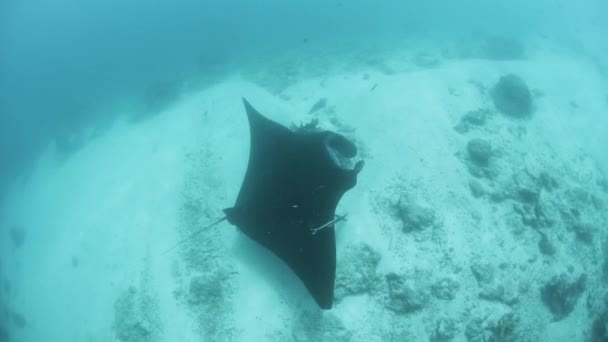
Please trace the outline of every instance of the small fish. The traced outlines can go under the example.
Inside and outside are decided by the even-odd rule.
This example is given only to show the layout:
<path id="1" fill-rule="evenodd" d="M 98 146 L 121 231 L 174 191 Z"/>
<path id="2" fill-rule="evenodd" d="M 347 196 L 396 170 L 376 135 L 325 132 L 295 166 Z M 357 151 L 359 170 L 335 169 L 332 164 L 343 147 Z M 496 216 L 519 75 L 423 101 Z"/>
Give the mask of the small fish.
<path id="1" fill-rule="evenodd" d="M 312 114 L 319 110 L 324 108 L 327 104 L 327 99 L 325 98 L 320 98 L 311 108 L 308 114 Z"/>

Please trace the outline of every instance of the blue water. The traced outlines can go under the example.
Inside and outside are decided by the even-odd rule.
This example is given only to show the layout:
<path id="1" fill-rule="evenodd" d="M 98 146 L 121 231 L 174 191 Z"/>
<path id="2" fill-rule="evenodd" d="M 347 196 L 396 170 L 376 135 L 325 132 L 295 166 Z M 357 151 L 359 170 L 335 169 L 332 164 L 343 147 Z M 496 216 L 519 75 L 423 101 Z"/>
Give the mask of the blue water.
<path id="1" fill-rule="evenodd" d="M 334 63 L 353 55 L 372 56 L 374 51 L 382 51 L 382 56 L 405 48 L 404 41 L 420 40 L 430 44 L 462 47 L 463 51 L 497 37 L 498 45 L 521 42 L 529 50 L 580 60 L 599 80 L 596 84 L 604 98 L 593 104 L 575 103 L 572 107 L 592 110 L 599 115 L 573 117 L 574 134 L 553 139 L 578 144 L 605 178 L 608 171 L 608 64 L 608 42 L 607 2 L 599 0 L 570 1 L 554 0 L 480 1 L 314 0 L 206 1 L 185 0 L 148 2 L 142 1 L 0 0 L 0 206 L 14 207 L 15 191 L 27 185 L 40 157 L 54 143 L 64 161 L 102 135 L 114 121 L 128 116 L 133 125 L 144 124 L 178 102 L 185 89 L 192 93 L 218 84 L 235 74 L 249 73 L 259 65 L 275 71 L 269 63 L 297 53 L 303 59 L 317 60 L 321 56 Z M 12 296 L 20 296 L 19 289 L 12 285 L 10 271 L 19 264 L 16 246 L 27 244 L 31 234 L 0 216 L 1 249 L 0 278 L 3 284 L 0 306 L 0 342 L 30 340 L 34 336 L 44 336 L 44 328 L 30 322 Z M 584 332 L 576 337 L 606 341 L 607 303 L 590 303 L 586 319 L 568 323 Z M 446 60 L 496 62 L 498 70 L 509 69 L 502 64 L 513 56 L 469 53 L 452 53 L 446 53 Z M 89 337 L 91 341 L 102 341 L 106 335 L 121 341 L 155 340 L 159 336 L 129 337 L 95 328 Z M 591 222 L 599 229 L 595 234 L 595 263 L 601 262 L 607 221 Z M 607 283 L 591 279 L 582 300 L 596 301 L 603 296 Z M 414 340 L 427 340 L 432 336 L 412 332 Z M 464 323 L 455 340 L 466 340 Z M 604 197 L 606 184 L 598 183 L 595 188 Z M 558 103 L 544 103 L 545 107 L 561 110 Z M 544 330 L 552 324 L 549 319 L 541 320 Z M 83 134 L 92 128 L 99 129 L 99 134 Z M 542 49 L 534 45 L 540 40 L 548 45 Z M 607 203 L 597 206 L 597 212 L 605 211 Z M 531 57 L 525 54 L 514 58 L 521 61 Z M 387 75 L 402 74 L 401 70 L 391 70 Z M 576 162 L 565 162 L 573 169 L 578 168 Z M 375 340 L 386 340 L 386 335 L 378 334 Z M 189 336 L 210 336 L 196 331 Z M 365 339 L 352 333 L 352 341 Z M 535 338 L 550 336 L 541 332 Z M 274 89 L 277 99 L 282 91 Z M 279 79 L 281 74 L 267 76 Z M 84 340 L 78 334 L 74 341 Z"/>

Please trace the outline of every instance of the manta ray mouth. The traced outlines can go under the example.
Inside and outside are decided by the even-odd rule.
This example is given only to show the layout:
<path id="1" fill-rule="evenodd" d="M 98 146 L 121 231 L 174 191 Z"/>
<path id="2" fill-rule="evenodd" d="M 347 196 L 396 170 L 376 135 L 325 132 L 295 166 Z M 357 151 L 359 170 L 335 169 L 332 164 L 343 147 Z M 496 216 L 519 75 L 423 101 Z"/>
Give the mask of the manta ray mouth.
<path id="1" fill-rule="evenodd" d="M 357 155 L 357 149 L 354 143 L 353 143 L 345 137 L 337 133 L 329 132 L 325 141 L 325 146 L 330 158 L 336 166 L 343 170 L 354 170 L 359 173 L 363 166 L 363 161 L 360 160 L 355 163 L 354 157 Z"/>

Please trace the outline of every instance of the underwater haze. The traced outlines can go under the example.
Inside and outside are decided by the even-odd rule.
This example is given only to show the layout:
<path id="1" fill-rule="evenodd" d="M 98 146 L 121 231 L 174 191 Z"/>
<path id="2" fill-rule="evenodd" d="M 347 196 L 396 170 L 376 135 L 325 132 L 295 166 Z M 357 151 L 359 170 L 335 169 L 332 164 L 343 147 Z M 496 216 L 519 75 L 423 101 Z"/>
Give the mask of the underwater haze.
<path id="1" fill-rule="evenodd" d="M 388 45 L 403 38 L 417 36 L 468 39 L 478 39 L 485 35 L 505 35 L 517 38 L 537 34 L 545 35 L 569 45 L 580 45 L 605 66 L 605 44 L 602 37 L 606 28 L 602 18 L 608 6 L 600 1 L 582 4 L 565 1 L 484 2 L 471 0 L 447 4 L 443 1 L 416 2 L 412 1 L 384 1 L 379 4 L 368 1 L 338 1 L 300 2 L 266 1 L 253 4 L 236 1 L 192 1 L 153 4 L 116 1 L 89 1 L 77 3 L 71 1 L 3 2 L 1 15 L 0 96 L 2 112 L 1 157 L 4 165 L 2 179 L 18 177 L 30 164 L 32 159 L 49 140 L 62 140 L 91 121 L 106 120 L 116 104 L 145 96 L 146 90 L 158 83 L 179 83 L 203 79 L 215 68 L 235 69 L 253 59 L 263 59 L 294 49 L 307 53 L 323 53 L 323 49 L 373 49 L 380 44 Z"/>
<path id="2" fill-rule="evenodd" d="M 608 61 L 608 3 L 600 0 L 428 1 L 395 0 L 223 1 L 204 0 L 146 1 L 0 0 L 0 341 L 608 341 Z M 266 117 L 296 131 L 306 129 L 335 131 L 354 143 L 366 165 L 358 176 L 358 184 L 342 198 L 335 214 L 349 216 L 328 227 L 336 233 L 337 270 L 332 310 L 321 310 L 297 277 L 282 261 L 225 221 L 189 239 L 190 235 L 222 217 L 222 210 L 235 202 L 248 166 L 249 126 L 241 98 L 246 98 Z M 186 238 L 187 242 L 166 253 L 167 249 Z"/>

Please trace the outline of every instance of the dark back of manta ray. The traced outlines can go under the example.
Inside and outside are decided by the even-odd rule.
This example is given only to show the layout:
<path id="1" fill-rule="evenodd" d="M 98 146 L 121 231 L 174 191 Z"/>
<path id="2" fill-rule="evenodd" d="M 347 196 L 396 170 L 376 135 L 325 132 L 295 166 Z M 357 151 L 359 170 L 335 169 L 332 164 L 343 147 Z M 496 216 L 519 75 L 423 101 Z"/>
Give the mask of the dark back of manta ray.
<path id="1" fill-rule="evenodd" d="M 224 210 L 229 222 L 237 226 L 243 233 L 269 250 L 286 263 L 302 281 L 320 307 L 324 309 L 331 309 L 333 300 L 336 263 L 335 235 L 332 223 L 313 234 L 313 229 L 321 227 L 335 219 L 335 211 L 339 201 L 345 192 L 355 186 L 358 174 L 364 164 L 361 160 L 353 166 L 349 162 L 358 154 L 355 145 L 341 135 L 330 131 L 301 133 L 292 131 L 281 125 L 262 116 L 244 99 L 245 106 L 250 126 L 251 144 L 248 167 L 235 206 Z"/>

